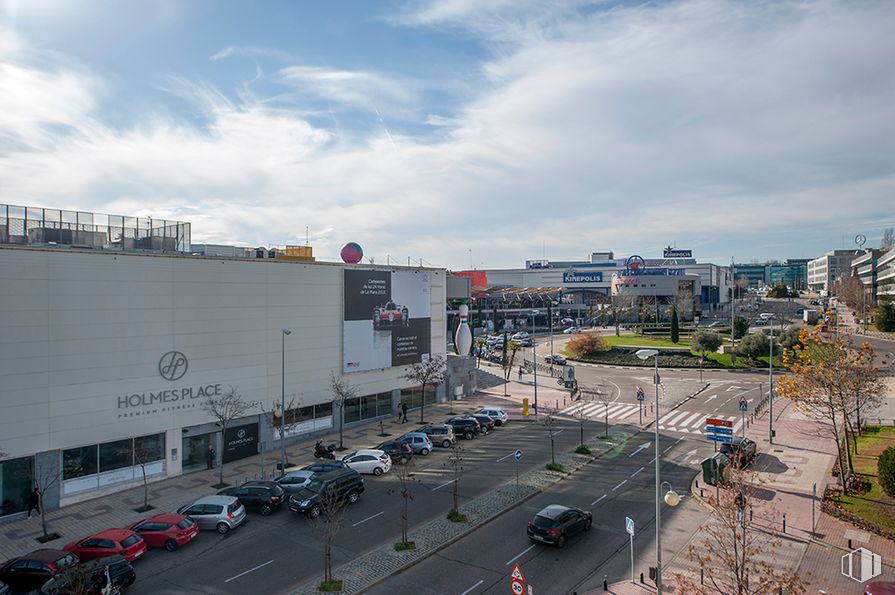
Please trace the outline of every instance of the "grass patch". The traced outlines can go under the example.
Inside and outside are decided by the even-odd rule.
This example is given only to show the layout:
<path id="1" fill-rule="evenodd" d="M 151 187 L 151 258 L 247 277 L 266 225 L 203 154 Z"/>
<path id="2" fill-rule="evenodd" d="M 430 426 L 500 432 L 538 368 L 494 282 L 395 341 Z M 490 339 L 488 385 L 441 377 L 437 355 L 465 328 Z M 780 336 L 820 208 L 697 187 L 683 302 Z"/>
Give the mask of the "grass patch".
<path id="1" fill-rule="evenodd" d="M 318 589 L 322 592 L 338 592 L 342 590 L 343 580 L 333 580 L 331 581 L 324 581 L 320 583 Z"/>
<path id="2" fill-rule="evenodd" d="M 858 437 L 857 454 L 854 454 L 855 446 L 851 445 L 855 469 L 867 482 L 869 489 L 863 493 L 838 496 L 833 499 L 840 507 L 871 522 L 876 524 L 888 532 L 895 533 L 895 499 L 886 495 L 877 481 L 877 458 L 887 448 L 895 445 L 895 427 L 887 426 L 869 426 L 863 429 L 863 435 Z"/>
<path id="3" fill-rule="evenodd" d="M 580 445 L 574 450 L 578 454 L 587 455 L 591 455 L 592 453 L 590 449 L 586 446 L 584 445 Z"/>
<path id="4" fill-rule="evenodd" d="M 673 343 L 668 339 L 651 337 L 635 334 L 628 334 L 617 336 L 613 333 L 603 335 L 607 342 L 611 346 L 663 347 L 688 349 L 689 339 L 682 338 L 677 344 Z"/>
<path id="5" fill-rule="evenodd" d="M 563 473 L 565 472 L 564 466 L 562 464 L 556 463 L 549 463 L 545 466 L 547 470 Z"/>
<path id="6" fill-rule="evenodd" d="M 447 515 L 447 519 L 452 522 L 468 522 L 468 516 L 454 509 L 451 509 Z"/>
<path id="7" fill-rule="evenodd" d="M 416 549 L 415 542 L 399 542 L 394 544 L 394 550 L 399 552 L 402 551 L 411 551 Z"/>

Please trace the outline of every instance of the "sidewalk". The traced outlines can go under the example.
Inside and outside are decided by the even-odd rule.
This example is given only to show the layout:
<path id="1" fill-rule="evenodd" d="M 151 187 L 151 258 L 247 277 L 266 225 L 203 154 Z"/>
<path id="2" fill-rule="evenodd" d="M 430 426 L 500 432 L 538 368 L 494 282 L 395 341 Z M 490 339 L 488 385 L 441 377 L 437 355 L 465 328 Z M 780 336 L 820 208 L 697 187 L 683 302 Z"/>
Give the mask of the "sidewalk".
<path id="1" fill-rule="evenodd" d="M 36 540 L 42 533 L 40 517 L 10 521 L 0 525 L 0 562 L 40 548 L 59 548 L 73 540 L 108 528 L 125 526 L 138 520 L 158 513 L 172 511 L 202 496 L 214 494 L 217 490 L 211 486 L 218 482 L 219 468 L 160 480 L 149 484 L 149 504 L 155 508 L 147 513 L 139 513 L 132 510 L 143 504 L 143 485 L 111 494 L 104 495 L 46 513 L 48 532 L 61 534 L 58 539 L 42 544 Z M 469 412 L 487 405 L 503 407 L 513 419 L 521 419 L 521 400 L 505 400 L 499 397 L 495 388 L 459 401 L 425 406 L 426 421 L 440 421 L 455 413 Z M 224 468 L 224 481 L 233 485 L 252 479 L 262 479 L 265 468 L 270 479 L 270 472 L 280 460 L 280 449 L 276 449 L 228 464 Z M 375 420 L 346 428 L 344 432 L 344 444 L 352 450 L 374 446 L 387 438 L 380 436 L 380 420 Z M 393 416 L 382 420 L 382 428 L 392 439 L 417 428 L 420 412 L 416 409 L 408 412 L 409 423 L 399 424 Z M 287 448 L 287 458 L 296 468 L 312 462 L 315 438 L 303 441 Z M 339 443 L 337 426 L 325 436 L 324 443 Z"/>

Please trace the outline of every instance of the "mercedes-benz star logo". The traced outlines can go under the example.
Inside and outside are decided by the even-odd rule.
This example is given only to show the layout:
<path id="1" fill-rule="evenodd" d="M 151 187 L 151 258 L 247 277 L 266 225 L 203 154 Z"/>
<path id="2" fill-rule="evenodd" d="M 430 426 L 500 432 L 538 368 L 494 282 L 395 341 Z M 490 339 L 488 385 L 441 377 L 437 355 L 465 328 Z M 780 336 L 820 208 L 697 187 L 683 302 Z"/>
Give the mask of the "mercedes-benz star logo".
<path id="1" fill-rule="evenodd" d="M 160 375 L 165 379 L 170 381 L 174 381 L 178 380 L 184 376 L 188 369 L 188 361 L 185 355 L 178 351 L 169 351 L 162 356 L 159 361 L 158 367 Z"/>

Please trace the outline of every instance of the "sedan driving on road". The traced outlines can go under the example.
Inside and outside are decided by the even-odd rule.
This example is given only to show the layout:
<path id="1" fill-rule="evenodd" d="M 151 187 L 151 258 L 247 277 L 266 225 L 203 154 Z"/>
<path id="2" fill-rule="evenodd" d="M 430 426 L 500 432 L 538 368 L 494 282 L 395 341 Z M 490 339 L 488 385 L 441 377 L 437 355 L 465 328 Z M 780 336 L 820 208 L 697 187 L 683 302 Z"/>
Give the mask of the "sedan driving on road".
<path id="1" fill-rule="evenodd" d="M 529 538 L 537 542 L 552 544 L 559 548 L 564 547 L 567 537 L 582 531 L 589 531 L 592 524 L 592 514 L 588 511 L 556 504 L 552 504 L 543 509 L 528 523 L 527 532 Z"/>
<path id="2" fill-rule="evenodd" d="M 391 469 L 392 463 L 388 454 L 381 450 L 370 449 L 366 449 L 344 456 L 341 460 L 350 468 L 362 474 L 382 475 Z"/>
<path id="3" fill-rule="evenodd" d="M 567 361 L 566 358 L 558 354 L 551 354 L 544 357 L 546 363 L 556 365 L 566 365 Z"/>

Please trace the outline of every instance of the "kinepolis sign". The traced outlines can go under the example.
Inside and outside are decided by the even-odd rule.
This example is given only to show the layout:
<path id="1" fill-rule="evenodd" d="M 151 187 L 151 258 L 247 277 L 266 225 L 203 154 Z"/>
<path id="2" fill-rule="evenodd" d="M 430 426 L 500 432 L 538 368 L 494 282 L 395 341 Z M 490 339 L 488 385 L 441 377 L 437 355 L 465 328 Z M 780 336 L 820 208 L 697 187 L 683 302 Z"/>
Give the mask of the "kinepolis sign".
<path id="1" fill-rule="evenodd" d="M 563 275 L 563 283 L 587 283 L 602 282 L 602 272 L 565 272 Z"/>
<path id="2" fill-rule="evenodd" d="M 692 250 L 688 250 L 673 248 L 669 246 L 664 249 L 663 254 L 663 258 L 692 258 Z"/>
<path id="3" fill-rule="evenodd" d="M 181 402 L 218 396 L 222 394 L 222 384 L 200 384 L 192 386 L 186 386 L 171 388 L 155 391 L 147 391 L 119 396 L 117 402 L 118 409 L 122 409 L 144 407 Z M 159 375 L 166 381 L 175 381 L 180 379 L 185 375 L 188 368 L 188 361 L 185 355 L 178 351 L 169 351 L 160 358 L 158 366 Z"/>

